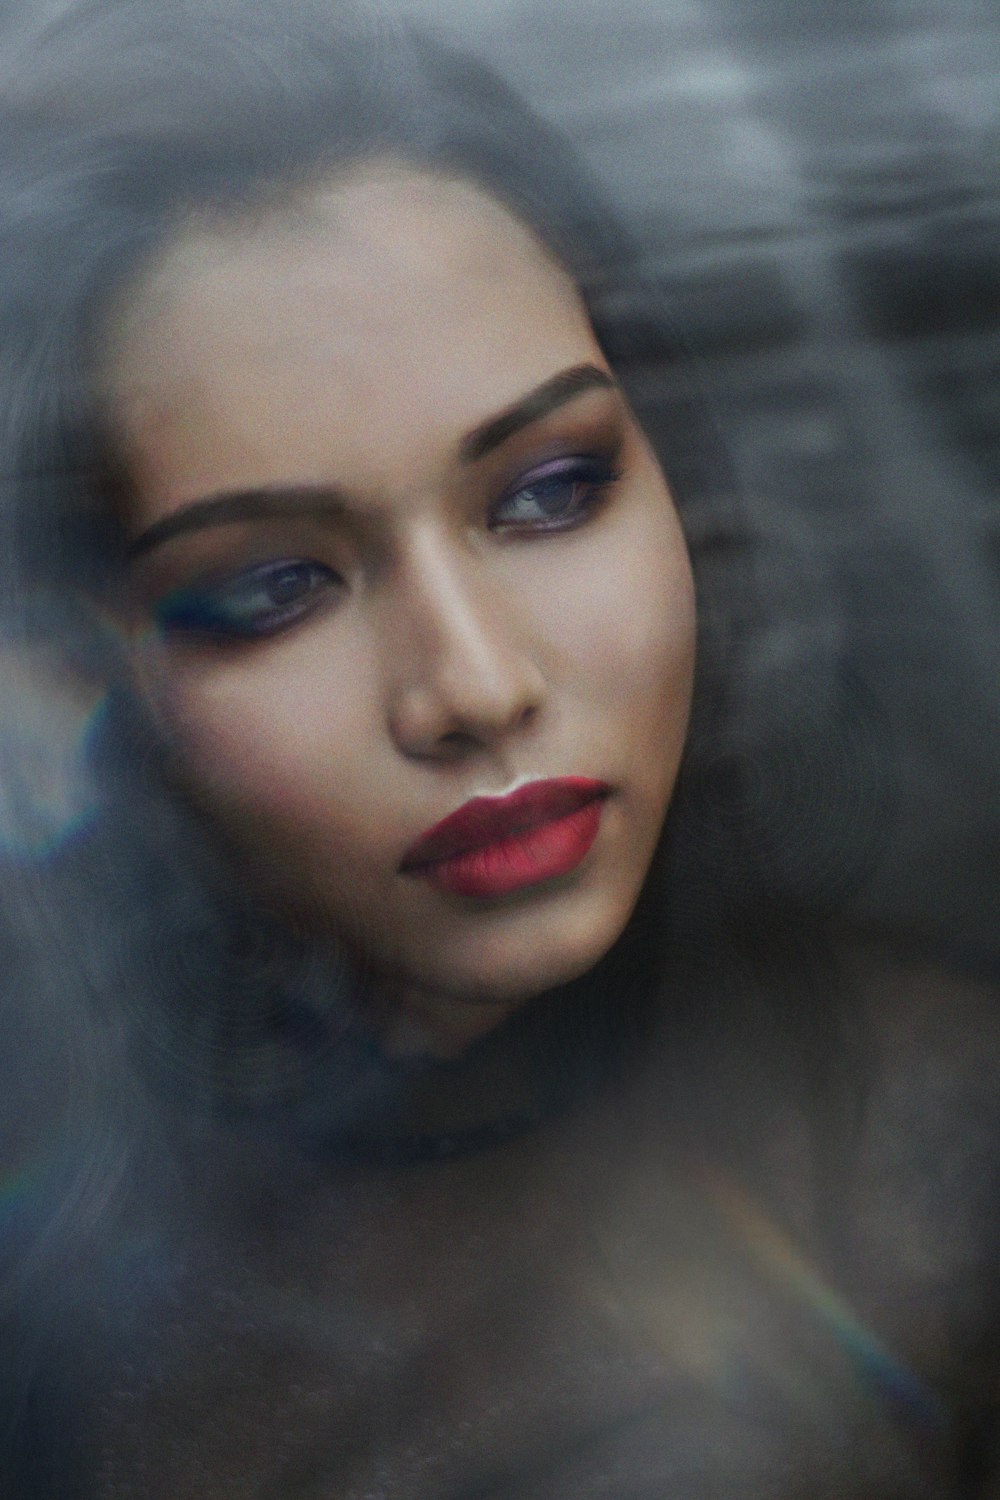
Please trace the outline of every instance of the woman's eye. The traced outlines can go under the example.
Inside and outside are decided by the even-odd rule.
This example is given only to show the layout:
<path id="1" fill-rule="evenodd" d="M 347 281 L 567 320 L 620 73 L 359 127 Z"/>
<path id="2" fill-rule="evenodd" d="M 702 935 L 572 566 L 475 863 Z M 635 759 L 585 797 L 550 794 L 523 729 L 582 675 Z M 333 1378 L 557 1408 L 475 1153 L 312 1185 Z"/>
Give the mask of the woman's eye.
<path id="1" fill-rule="evenodd" d="M 621 476 L 611 459 L 595 457 L 575 457 L 556 460 L 528 475 L 501 499 L 491 513 L 490 523 L 493 530 L 556 530 L 567 529 L 582 522 L 592 510 L 604 491 Z"/>
<path id="2" fill-rule="evenodd" d="M 188 585 L 168 595 L 154 610 L 159 629 L 166 635 L 201 635 L 222 639 L 253 639 L 276 633 L 315 609 L 341 582 L 337 574 L 317 562 L 298 559 L 265 563 L 217 583 Z"/>

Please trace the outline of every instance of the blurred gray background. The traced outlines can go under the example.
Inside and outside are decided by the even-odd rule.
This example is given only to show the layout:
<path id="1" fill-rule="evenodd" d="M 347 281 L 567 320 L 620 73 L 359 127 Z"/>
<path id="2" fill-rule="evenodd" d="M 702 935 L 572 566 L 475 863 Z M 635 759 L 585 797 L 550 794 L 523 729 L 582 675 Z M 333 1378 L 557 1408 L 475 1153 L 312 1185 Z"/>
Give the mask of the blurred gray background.
<path id="1" fill-rule="evenodd" d="M 1000 967 L 1000 520 L 1000 7 L 992 0 L 627 0 L 616 6 L 585 0 L 398 0 L 393 10 L 431 24 L 486 56 L 582 149 L 645 246 L 650 267 L 674 303 L 746 492 L 774 538 L 772 588 L 782 620 L 774 631 L 772 693 L 787 692 L 826 613 L 837 614 L 880 724 L 867 748 L 857 745 L 846 786 L 802 794 L 794 760 L 771 757 L 770 780 L 759 788 L 791 886 L 822 886 L 824 874 L 795 868 L 819 826 L 835 885 L 838 828 L 848 841 L 871 836 L 869 860 L 841 897 L 853 919 L 896 925 L 973 964 Z M 867 796 L 864 780 L 878 758 L 890 766 L 890 796 Z"/>

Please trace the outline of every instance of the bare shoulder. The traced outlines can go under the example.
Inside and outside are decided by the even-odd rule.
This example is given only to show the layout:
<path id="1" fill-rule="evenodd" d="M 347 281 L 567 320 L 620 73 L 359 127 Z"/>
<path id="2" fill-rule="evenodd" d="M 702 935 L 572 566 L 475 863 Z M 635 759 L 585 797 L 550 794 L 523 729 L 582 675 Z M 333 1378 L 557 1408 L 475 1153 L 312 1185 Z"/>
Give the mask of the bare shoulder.
<path id="1" fill-rule="evenodd" d="M 957 961 L 953 963 L 899 939 L 854 929 L 834 928 L 834 938 L 842 962 L 870 998 L 883 1003 L 881 1008 L 887 1019 L 895 1008 L 911 1017 L 940 1014 L 944 1006 L 957 1006 L 961 1009 L 981 1010 L 985 1023 L 997 1016 L 1000 1003 L 1000 974 L 991 976 L 984 965 L 977 967 Z"/>
<path id="2" fill-rule="evenodd" d="M 841 964 L 857 999 L 862 1065 L 858 1140 L 846 1191 L 856 1292 L 880 1322 L 916 1355 L 935 1353 L 934 1364 L 952 1365 L 957 1379 L 973 1354 L 981 1358 L 987 1329 L 1000 1326 L 996 1269 L 1000 1247 L 1000 990 L 987 979 L 871 938 L 853 936 L 838 943 Z"/>
<path id="3" fill-rule="evenodd" d="M 871 937 L 852 935 L 838 941 L 839 958 L 858 1003 L 860 1025 L 869 1072 L 865 1085 L 869 1117 L 887 1128 L 894 1124 L 909 1136 L 909 1145 L 899 1142 L 900 1154 L 916 1154 L 922 1142 L 936 1141 L 938 1157 L 949 1152 L 953 1169 L 978 1144 L 985 1162 L 993 1159 L 1000 1116 L 1000 986 L 986 977 Z M 923 1166 L 929 1170 L 935 1162 L 925 1159 Z"/>

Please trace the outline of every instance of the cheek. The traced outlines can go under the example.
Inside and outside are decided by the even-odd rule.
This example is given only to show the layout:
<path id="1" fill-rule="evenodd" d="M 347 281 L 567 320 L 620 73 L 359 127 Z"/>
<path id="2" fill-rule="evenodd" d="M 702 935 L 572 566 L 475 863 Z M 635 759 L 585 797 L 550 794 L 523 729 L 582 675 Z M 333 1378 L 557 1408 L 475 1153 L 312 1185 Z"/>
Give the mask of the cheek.
<path id="1" fill-rule="evenodd" d="M 615 576 L 608 583 L 608 619 L 600 663 L 602 679 L 622 707 L 652 712 L 662 729 L 661 709 L 671 705 L 686 706 L 690 693 L 693 671 L 694 614 L 693 589 L 686 554 L 665 547 L 661 550 L 639 548 L 623 557 Z"/>
<path id="2" fill-rule="evenodd" d="M 693 680 L 695 629 L 694 585 L 683 536 L 669 497 L 657 488 L 650 493 L 648 502 L 616 528 L 595 536 L 595 545 L 582 553 L 573 569 L 547 599 L 545 628 L 550 638 L 564 641 L 562 670 L 571 673 L 576 693 L 601 715 L 609 732 L 638 747 L 639 740 L 655 761 L 665 751 L 670 757 L 685 734 Z"/>
<path id="3" fill-rule="evenodd" d="M 363 665 L 352 655 L 350 671 L 322 629 L 227 665 L 217 661 L 203 669 L 172 671 L 161 678 L 156 703 L 174 750 L 178 773 L 197 802 L 254 857 L 291 849 L 298 855 L 316 843 L 362 860 L 372 825 L 367 813 L 377 792 L 371 698 Z"/>

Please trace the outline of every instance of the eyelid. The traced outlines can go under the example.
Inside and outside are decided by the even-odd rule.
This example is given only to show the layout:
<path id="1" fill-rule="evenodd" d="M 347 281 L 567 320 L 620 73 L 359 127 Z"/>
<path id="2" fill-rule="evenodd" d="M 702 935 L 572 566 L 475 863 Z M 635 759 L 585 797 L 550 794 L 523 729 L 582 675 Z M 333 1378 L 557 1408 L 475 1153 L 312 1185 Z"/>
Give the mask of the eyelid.
<path id="1" fill-rule="evenodd" d="M 549 478 L 568 473 L 583 463 L 600 460 L 600 455 L 579 453 L 559 456 L 548 460 L 522 474 L 512 487 L 507 490 L 504 494 L 515 494 L 520 490 Z"/>
<path id="2" fill-rule="evenodd" d="M 557 436 L 551 441 L 533 444 L 516 463 L 507 470 L 508 477 L 501 490 L 501 499 L 528 484 L 561 472 L 574 463 L 605 463 L 616 468 L 620 466 L 627 438 L 624 428 L 616 421 L 569 431 L 562 437 Z"/>

